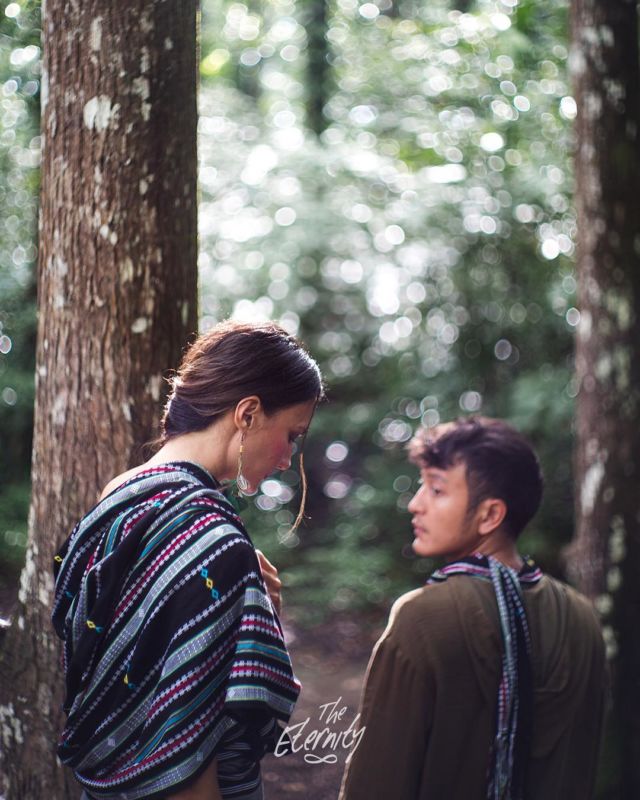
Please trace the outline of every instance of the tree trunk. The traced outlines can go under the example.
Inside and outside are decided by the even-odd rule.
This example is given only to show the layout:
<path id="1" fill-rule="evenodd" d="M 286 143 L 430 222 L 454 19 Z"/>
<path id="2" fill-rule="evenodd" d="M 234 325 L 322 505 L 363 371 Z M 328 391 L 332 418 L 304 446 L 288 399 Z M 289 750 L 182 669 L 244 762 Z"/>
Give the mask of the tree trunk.
<path id="1" fill-rule="evenodd" d="M 327 38 L 328 24 L 328 5 L 327 0 L 305 0 L 301 7 L 303 15 L 303 24 L 306 30 L 308 39 L 307 52 L 306 99 L 306 117 L 309 128 L 319 135 L 326 129 L 328 122 L 324 114 L 324 107 L 328 100 L 331 70 L 330 63 L 330 50 Z"/>
<path id="2" fill-rule="evenodd" d="M 109 0 L 48 0 L 43 15 L 42 127 L 44 140 L 42 174 L 38 298 L 39 322 L 36 363 L 36 396 L 29 540 L 16 614 L 4 641 L 0 661 L 0 708 L 6 800 L 61 800 L 78 794 L 71 775 L 63 773 L 55 759 L 56 741 L 62 725 L 60 649 L 50 624 L 53 555 L 76 521 L 93 505 L 106 481 L 141 460 L 139 446 L 152 435 L 164 396 L 163 373 L 178 363 L 183 346 L 197 325 L 196 290 L 196 0 L 169 2 Z"/>
<path id="3" fill-rule="evenodd" d="M 572 0 L 572 64 L 577 108 L 576 178 L 578 299 L 581 316 L 576 345 L 576 367 L 578 380 L 576 461 L 576 536 L 570 551 L 569 569 L 579 588 L 594 600 L 603 614 L 610 656 L 614 657 L 615 693 L 614 725 L 622 756 L 622 798 L 640 797 L 640 562 L 638 464 L 640 457 L 640 319 L 638 313 L 640 294 L 640 240 L 637 234 L 637 201 L 640 194 L 640 166 L 638 162 L 638 142 L 640 78 L 636 3 L 625 0 Z"/>

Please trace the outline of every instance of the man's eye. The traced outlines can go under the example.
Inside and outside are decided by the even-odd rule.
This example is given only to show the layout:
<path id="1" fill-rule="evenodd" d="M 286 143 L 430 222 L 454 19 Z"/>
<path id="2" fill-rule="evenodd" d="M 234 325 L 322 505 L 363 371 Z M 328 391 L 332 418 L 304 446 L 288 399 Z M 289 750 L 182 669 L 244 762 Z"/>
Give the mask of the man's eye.
<path id="1" fill-rule="evenodd" d="M 289 437 L 289 441 L 292 445 L 293 444 L 299 439 L 300 435 L 301 434 L 290 434 Z"/>

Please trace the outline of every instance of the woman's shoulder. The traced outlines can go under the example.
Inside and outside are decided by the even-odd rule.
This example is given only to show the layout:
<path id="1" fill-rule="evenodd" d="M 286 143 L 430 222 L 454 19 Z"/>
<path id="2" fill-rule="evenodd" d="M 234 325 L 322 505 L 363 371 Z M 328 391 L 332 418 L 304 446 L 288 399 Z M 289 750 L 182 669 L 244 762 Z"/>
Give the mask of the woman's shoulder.
<path id="1" fill-rule="evenodd" d="M 142 464 L 118 475 L 111 480 L 104 488 L 101 493 L 99 499 L 101 501 L 109 494 L 118 487 L 133 477 L 139 472 L 146 468 L 146 464 Z"/>

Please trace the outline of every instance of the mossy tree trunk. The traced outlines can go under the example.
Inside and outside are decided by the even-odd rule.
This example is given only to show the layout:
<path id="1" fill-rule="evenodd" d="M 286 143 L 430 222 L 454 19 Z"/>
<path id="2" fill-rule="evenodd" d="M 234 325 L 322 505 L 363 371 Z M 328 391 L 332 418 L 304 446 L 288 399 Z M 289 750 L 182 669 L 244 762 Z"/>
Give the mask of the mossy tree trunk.
<path id="1" fill-rule="evenodd" d="M 178 363 L 183 346 L 197 325 L 196 290 L 196 1 L 173 2 L 90 0 L 84 3 L 48 0 L 43 15 L 42 133 L 43 146 L 38 293 L 39 320 L 36 362 L 36 395 L 29 538 L 25 568 L 22 572 L 18 607 L 0 654 L 0 721 L 2 737 L 2 768 L 6 800 L 62 800 L 79 794 L 71 776 L 56 763 L 55 746 L 62 725 L 60 649 L 50 624 L 53 555 L 77 519 L 89 509 L 107 480 L 140 461 L 140 445 L 151 438 L 163 399 L 165 371 Z"/>
<path id="2" fill-rule="evenodd" d="M 637 4 L 626 0 L 573 0 L 571 62 L 577 107 L 576 178 L 578 302 L 581 315 L 576 344 L 576 366 L 579 391 L 577 399 L 576 492 L 577 528 L 570 554 L 569 569 L 579 587 L 592 598 L 603 615 L 609 653 L 613 660 L 615 684 L 614 737 L 621 759 L 621 798 L 640 797 L 640 493 L 637 486 L 640 475 L 640 305 L 640 241 L 637 206 L 640 190 L 640 163 L 638 159 L 640 80 L 638 49 Z"/>

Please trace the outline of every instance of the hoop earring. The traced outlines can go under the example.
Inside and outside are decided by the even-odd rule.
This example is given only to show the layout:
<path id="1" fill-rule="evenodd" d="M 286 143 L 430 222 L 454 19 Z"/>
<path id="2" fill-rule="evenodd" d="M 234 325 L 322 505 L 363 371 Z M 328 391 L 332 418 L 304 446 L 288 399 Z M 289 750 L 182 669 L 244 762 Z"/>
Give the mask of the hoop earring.
<path id="1" fill-rule="evenodd" d="M 236 480 L 236 485 L 240 494 L 249 494 L 250 485 L 247 479 L 242 473 L 242 469 L 243 465 L 242 460 L 244 448 L 244 443 L 246 435 L 246 431 L 243 431 L 240 446 L 238 457 L 238 464 Z"/>

